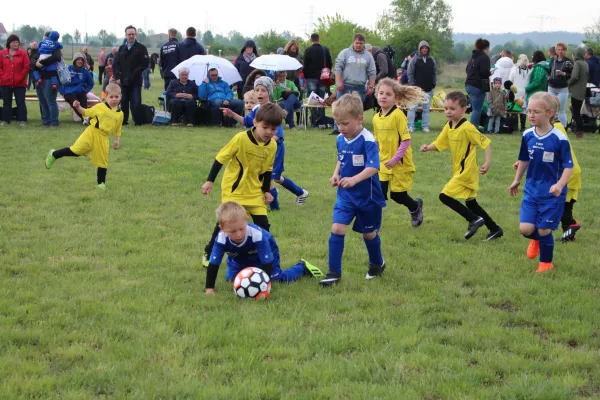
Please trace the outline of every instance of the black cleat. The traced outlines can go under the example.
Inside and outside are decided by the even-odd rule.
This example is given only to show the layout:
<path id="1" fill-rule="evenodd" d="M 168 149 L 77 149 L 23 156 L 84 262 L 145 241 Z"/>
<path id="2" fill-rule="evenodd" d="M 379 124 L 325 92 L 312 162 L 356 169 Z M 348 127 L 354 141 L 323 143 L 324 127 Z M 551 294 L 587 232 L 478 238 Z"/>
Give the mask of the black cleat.
<path id="1" fill-rule="evenodd" d="M 579 222 L 574 223 L 576 224 L 569 225 L 567 229 L 563 230 L 563 234 L 561 237 L 561 241 L 566 243 L 567 242 L 576 240 L 575 239 L 575 235 L 577 231 L 581 229 L 581 226 Z"/>
<path id="2" fill-rule="evenodd" d="M 469 221 L 468 230 L 465 235 L 465 239 L 469 239 L 473 236 L 475 235 L 479 228 L 485 224 L 484 218 L 480 217 L 476 217 L 478 218 L 474 221 L 470 222 Z"/>
<path id="3" fill-rule="evenodd" d="M 492 241 L 500 238 L 503 237 L 504 233 L 502 229 L 500 227 L 499 229 L 493 232 L 488 233 L 487 237 L 486 237 L 485 241 Z"/>
<path id="4" fill-rule="evenodd" d="M 320 285 L 326 287 L 331 286 L 340 282 L 342 277 L 338 274 L 333 272 L 328 272 L 326 276 L 321 280 L 319 282 Z"/>
<path id="5" fill-rule="evenodd" d="M 371 264 L 369 265 L 369 269 L 365 277 L 365 279 L 370 280 L 376 277 L 381 277 L 386 267 L 386 265 L 384 261 L 381 265 Z"/>

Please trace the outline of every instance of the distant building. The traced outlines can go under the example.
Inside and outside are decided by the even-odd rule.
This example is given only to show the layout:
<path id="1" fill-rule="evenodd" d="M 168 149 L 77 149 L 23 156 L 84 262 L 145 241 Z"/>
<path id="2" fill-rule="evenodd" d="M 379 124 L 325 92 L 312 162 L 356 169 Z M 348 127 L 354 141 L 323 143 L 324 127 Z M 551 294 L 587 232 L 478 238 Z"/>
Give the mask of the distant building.
<path id="1" fill-rule="evenodd" d="M 0 22 L 0 42 L 5 42 L 8 38 L 8 33 L 3 24 L 3 23 Z"/>

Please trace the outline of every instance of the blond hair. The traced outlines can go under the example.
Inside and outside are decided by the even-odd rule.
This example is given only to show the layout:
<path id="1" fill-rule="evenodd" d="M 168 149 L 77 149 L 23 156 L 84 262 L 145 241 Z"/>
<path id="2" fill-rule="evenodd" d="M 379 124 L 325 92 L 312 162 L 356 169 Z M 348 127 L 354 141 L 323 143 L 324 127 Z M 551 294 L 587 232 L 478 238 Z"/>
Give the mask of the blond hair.
<path id="1" fill-rule="evenodd" d="M 344 116 L 349 116 L 353 118 L 360 118 L 363 114 L 363 103 L 360 95 L 354 92 L 350 94 L 345 94 L 338 99 L 334 104 L 333 102 L 332 109 L 334 118 L 338 118 Z"/>
<path id="2" fill-rule="evenodd" d="M 252 90 L 251 90 L 247 92 L 243 95 L 245 101 L 248 101 L 248 99 L 253 98 L 255 98 L 255 92 Z"/>
<path id="3" fill-rule="evenodd" d="M 216 211 L 216 215 L 219 225 L 222 226 L 229 222 L 233 222 L 241 220 L 247 221 L 248 219 L 247 213 L 244 207 L 237 203 L 232 201 L 227 202 L 223 203 L 218 207 Z"/>
<path id="4" fill-rule="evenodd" d="M 568 48 L 566 44 L 562 42 L 560 42 L 555 45 L 555 48 L 562 47 L 566 52 L 568 49 Z"/>
<path id="5" fill-rule="evenodd" d="M 121 88 L 118 84 L 114 83 L 109 83 L 104 91 L 108 94 L 112 93 L 116 93 L 121 94 Z"/>
<path id="6" fill-rule="evenodd" d="M 429 99 L 427 93 L 417 86 L 410 86 L 402 85 L 396 81 L 390 78 L 385 78 L 378 82 L 375 92 L 377 94 L 381 86 L 386 86 L 392 89 L 395 95 L 395 99 L 400 106 L 406 107 L 429 102 Z"/>
<path id="7" fill-rule="evenodd" d="M 292 46 L 296 46 L 298 53 L 300 52 L 300 48 L 299 43 L 296 39 L 292 39 L 285 45 L 284 50 L 285 53 L 289 53 L 290 50 Z"/>
<path id="8" fill-rule="evenodd" d="M 533 101 L 540 101 L 544 103 L 548 108 L 548 110 L 553 112 L 549 119 L 551 125 L 557 117 L 560 109 L 560 102 L 557 97 L 547 92 L 535 92 L 530 98 L 528 102 L 529 104 Z"/>

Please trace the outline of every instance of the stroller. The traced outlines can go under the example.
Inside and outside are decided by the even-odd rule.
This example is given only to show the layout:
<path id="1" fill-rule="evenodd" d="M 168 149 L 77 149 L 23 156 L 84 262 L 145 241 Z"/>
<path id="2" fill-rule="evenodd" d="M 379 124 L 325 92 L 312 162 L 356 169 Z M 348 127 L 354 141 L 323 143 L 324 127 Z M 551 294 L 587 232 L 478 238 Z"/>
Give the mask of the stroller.
<path id="1" fill-rule="evenodd" d="M 592 84 L 588 83 L 585 99 L 581 109 L 581 116 L 583 124 L 583 131 L 587 133 L 593 133 L 597 131 L 600 133 L 600 128 L 596 120 L 600 119 L 600 89 Z M 572 132 L 579 130 L 573 117 L 568 125 Z M 571 113 L 572 111 L 572 105 L 571 107 Z"/>

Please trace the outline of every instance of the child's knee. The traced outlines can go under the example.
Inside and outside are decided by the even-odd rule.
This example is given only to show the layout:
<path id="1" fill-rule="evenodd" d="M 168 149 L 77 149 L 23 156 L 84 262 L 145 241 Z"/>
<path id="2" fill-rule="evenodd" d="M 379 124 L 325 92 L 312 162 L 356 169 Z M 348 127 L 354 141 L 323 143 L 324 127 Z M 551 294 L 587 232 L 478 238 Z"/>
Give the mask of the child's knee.
<path id="1" fill-rule="evenodd" d="M 528 237 L 532 235 L 535 230 L 535 226 L 534 226 L 530 224 L 520 224 L 520 232 L 522 236 Z"/>
<path id="2" fill-rule="evenodd" d="M 332 226 L 331 232 L 334 234 L 341 235 L 345 235 L 347 226 L 342 224 L 336 223 L 335 222 Z"/>
<path id="3" fill-rule="evenodd" d="M 373 240 L 377 235 L 377 231 L 372 231 L 374 232 L 368 233 L 363 234 L 363 238 L 367 240 Z"/>
<path id="4" fill-rule="evenodd" d="M 273 178 L 275 179 L 273 179 L 276 183 L 281 184 L 283 183 L 284 179 L 285 178 L 281 177 L 278 179 Z"/>
<path id="5" fill-rule="evenodd" d="M 539 236 L 546 236 L 550 234 L 551 234 L 552 230 L 550 229 L 538 229 L 538 232 Z"/>

